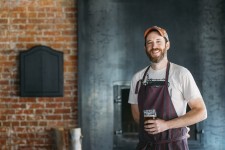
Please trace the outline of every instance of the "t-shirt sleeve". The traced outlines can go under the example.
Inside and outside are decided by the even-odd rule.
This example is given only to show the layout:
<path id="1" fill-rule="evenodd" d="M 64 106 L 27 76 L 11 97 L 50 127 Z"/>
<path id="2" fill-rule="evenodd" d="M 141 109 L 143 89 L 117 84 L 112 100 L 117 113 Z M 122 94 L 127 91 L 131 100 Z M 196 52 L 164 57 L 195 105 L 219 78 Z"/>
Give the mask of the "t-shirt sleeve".
<path id="1" fill-rule="evenodd" d="M 188 102 L 191 100 L 198 98 L 202 98 L 202 96 L 196 83 L 192 75 L 189 70 L 186 69 L 184 74 L 182 76 L 183 83 L 182 88 L 183 86 L 183 92 L 185 100 Z"/>

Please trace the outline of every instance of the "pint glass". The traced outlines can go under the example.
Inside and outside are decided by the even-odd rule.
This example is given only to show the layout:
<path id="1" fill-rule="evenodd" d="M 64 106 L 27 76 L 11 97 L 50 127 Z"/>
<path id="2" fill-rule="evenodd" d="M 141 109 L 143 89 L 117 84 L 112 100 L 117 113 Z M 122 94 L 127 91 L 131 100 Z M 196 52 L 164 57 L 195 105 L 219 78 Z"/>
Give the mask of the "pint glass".
<path id="1" fill-rule="evenodd" d="M 143 110 L 144 116 L 144 121 L 156 119 L 157 118 L 157 114 L 155 109 L 145 109 L 147 110 Z"/>

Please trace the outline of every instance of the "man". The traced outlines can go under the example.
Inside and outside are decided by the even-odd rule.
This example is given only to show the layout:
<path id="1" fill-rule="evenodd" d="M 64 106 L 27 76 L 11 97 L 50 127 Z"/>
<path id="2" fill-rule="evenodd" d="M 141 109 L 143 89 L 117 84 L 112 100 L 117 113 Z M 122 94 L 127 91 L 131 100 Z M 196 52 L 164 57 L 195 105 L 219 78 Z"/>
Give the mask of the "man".
<path id="1" fill-rule="evenodd" d="M 134 119 L 139 125 L 139 142 L 136 149 L 141 150 L 188 150 L 187 135 L 187 126 L 197 123 L 207 118 L 207 111 L 203 99 L 191 73 L 185 68 L 168 61 L 167 52 L 170 47 L 170 43 L 167 32 L 162 28 L 154 26 L 147 29 L 144 34 L 145 42 L 145 51 L 151 62 L 149 66 L 136 73 L 132 79 L 129 98 L 129 102 L 131 105 L 132 114 Z M 144 110 L 155 108 L 157 115 L 157 119 L 144 121 L 143 109 Z M 191 109 L 190 111 L 186 113 L 187 103 Z"/>

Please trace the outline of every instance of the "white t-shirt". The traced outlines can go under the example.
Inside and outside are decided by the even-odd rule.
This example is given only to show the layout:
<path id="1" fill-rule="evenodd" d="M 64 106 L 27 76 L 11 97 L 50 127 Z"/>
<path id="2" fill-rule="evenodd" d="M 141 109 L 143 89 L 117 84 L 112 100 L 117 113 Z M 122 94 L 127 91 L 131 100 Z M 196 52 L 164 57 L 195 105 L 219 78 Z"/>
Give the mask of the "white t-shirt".
<path id="1" fill-rule="evenodd" d="M 202 98 L 202 96 L 198 88 L 190 71 L 183 67 L 170 62 L 169 79 L 168 78 L 169 85 L 168 89 L 173 104 L 178 116 L 183 116 L 186 112 L 186 107 L 188 102 L 197 98 Z M 142 79 L 145 71 L 146 71 L 147 67 L 146 67 L 134 75 L 131 82 L 129 98 L 128 103 L 133 104 L 138 104 L 137 95 L 139 94 L 135 94 L 136 84 L 138 81 Z M 147 78 L 155 80 L 165 80 L 166 71 L 166 67 L 160 70 L 154 70 L 150 67 L 146 76 L 145 80 Z"/>

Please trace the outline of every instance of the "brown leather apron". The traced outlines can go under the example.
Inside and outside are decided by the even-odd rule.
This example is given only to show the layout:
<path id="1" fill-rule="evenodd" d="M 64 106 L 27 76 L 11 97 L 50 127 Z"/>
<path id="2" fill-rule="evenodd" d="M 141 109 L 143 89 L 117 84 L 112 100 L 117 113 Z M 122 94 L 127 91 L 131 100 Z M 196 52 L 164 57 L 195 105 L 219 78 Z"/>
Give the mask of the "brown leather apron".
<path id="1" fill-rule="evenodd" d="M 144 129 L 144 121 L 143 110 L 152 108 L 156 109 L 157 114 L 157 118 L 159 118 L 165 120 L 170 120 L 178 117 L 170 97 L 168 90 L 168 80 L 170 65 L 169 61 L 167 65 L 165 81 L 161 81 L 164 83 L 160 85 L 155 85 L 153 80 L 152 83 L 144 83 L 146 75 L 150 67 L 150 66 L 147 68 L 142 79 L 143 80 L 138 81 L 136 87 L 136 93 L 138 93 L 138 105 L 140 113 L 139 132 L 139 142 L 136 149 L 139 150 L 188 150 L 187 138 L 186 136 L 187 130 L 185 127 L 181 128 L 171 129 L 160 133 L 155 135 L 148 134 Z"/>

